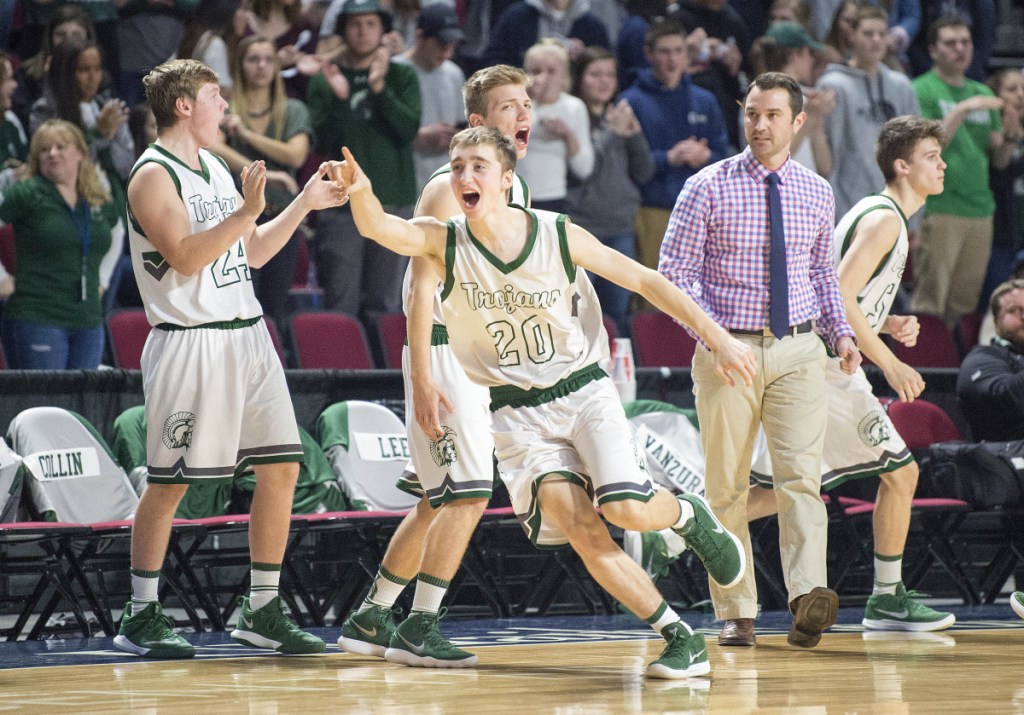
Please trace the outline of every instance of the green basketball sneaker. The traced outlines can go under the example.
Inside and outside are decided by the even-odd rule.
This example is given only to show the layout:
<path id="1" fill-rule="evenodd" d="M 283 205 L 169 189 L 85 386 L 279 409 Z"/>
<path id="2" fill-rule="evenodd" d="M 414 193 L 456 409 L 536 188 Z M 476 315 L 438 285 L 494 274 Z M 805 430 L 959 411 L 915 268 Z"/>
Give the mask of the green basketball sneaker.
<path id="1" fill-rule="evenodd" d="M 658 659 L 649 664 L 646 670 L 646 677 L 664 679 L 682 679 L 706 674 L 711 672 L 704 635 L 697 633 L 689 634 L 682 623 L 675 623 L 665 627 L 662 632 L 668 643 Z"/>
<path id="2" fill-rule="evenodd" d="M 171 619 L 164 614 L 159 603 L 153 602 L 137 615 L 132 616 L 132 604 L 130 600 L 126 605 L 118 635 L 114 639 L 113 645 L 119 650 L 144 657 L 164 659 L 179 659 L 190 658 L 195 655 L 195 648 L 173 630 Z"/>
<path id="3" fill-rule="evenodd" d="M 239 643 L 254 647 L 271 649 L 284 654 L 311 654 L 323 652 L 326 647 L 324 641 L 317 637 L 300 629 L 292 618 L 289 610 L 278 595 L 270 603 L 255 611 L 251 610 L 248 597 L 243 597 L 241 613 L 235 628 L 230 634 L 231 638 Z"/>
<path id="4" fill-rule="evenodd" d="M 1016 614 L 1024 620 L 1024 592 L 1017 591 L 1012 594 L 1010 601 L 1011 607 Z"/>
<path id="5" fill-rule="evenodd" d="M 673 529 L 677 534 L 685 539 L 687 547 L 695 553 L 704 565 L 710 577 L 722 588 L 728 588 L 737 584 L 741 579 L 745 570 L 745 552 L 738 538 L 726 529 L 714 514 L 704 497 L 694 494 L 679 495 L 678 499 L 691 505 L 695 515 L 679 529 Z"/>
<path id="6" fill-rule="evenodd" d="M 907 592 L 902 582 L 897 585 L 895 594 L 870 595 L 865 608 L 865 614 L 861 624 L 869 629 L 880 630 L 925 631 L 935 631 L 949 628 L 956 620 L 954 614 L 935 610 L 915 600 L 924 595 L 913 591 Z"/>
<path id="7" fill-rule="evenodd" d="M 445 668 L 465 668 L 475 666 L 478 659 L 476 655 L 460 649 L 442 636 L 439 629 L 439 620 L 445 616 L 446 608 L 437 614 L 414 612 L 403 622 L 396 629 L 384 656 L 387 661 L 411 666 Z"/>
<path id="8" fill-rule="evenodd" d="M 623 549 L 632 560 L 641 565 L 654 582 L 668 575 L 670 565 L 680 556 L 671 554 L 663 536 L 658 532 L 646 532 L 624 531 L 623 536 Z"/>
<path id="9" fill-rule="evenodd" d="M 380 606 L 372 606 L 361 611 L 352 613 L 343 624 L 341 634 L 337 642 L 340 649 L 350 653 L 373 656 L 384 658 L 385 652 L 396 629 L 393 610 Z"/>

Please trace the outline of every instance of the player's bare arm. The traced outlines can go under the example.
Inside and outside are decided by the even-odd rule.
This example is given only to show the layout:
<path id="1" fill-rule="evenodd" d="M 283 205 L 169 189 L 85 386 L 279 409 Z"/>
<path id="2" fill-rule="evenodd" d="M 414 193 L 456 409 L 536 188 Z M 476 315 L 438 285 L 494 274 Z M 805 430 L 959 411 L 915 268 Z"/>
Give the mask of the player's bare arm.
<path id="1" fill-rule="evenodd" d="M 911 401 L 922 393 L 925 384 L 919 373 L 899 360 L 872 329 L 860 307 L 858 297 L 886 255 L 894 246 L 901 230 L 901 219 L 894 211 L 879 210 L 868 213 L 860 222 L 849 249 L 838 267 L 839 286 L 843 297 L 848 322 L 855 332 L 860 350 L 879 366 L 891 386 L 897 393 L 902 401 Z"/>
<path id="2" fill-rule="evenodd" d="M 450 413 L 454 407 L 447 395 L 434 381 L 431 365 L 430 347 L 433 324 L 433 306 L 436 289 L 442 278 L 437 271 L 437 266 L 424 259 L 416 257 L 411 260 L 407 323 L 407 332 L 409 348 L 410 372 L 415 408 L 414 419 L 429 438 L 436 439 L 442 435 L 440 413 L 442 408 Z M 430 180 L 424 188 L 416 207 L 415 216 L 430 216 L 442 222 L 461 212 L 447 176 L 439 175 Z"/>
<path id="3" fill-rule="evenodd" d="M 292 201 L 287 208 L 270 221 L 257 227 L 246 242 L 246 250 L 249 264 L 255 268 L 261 267 L 282 249 L 289 240 L 307 214 L 313 211 L 342 205 L 348 200 L 345 188 L 339 183 L 328 179 L 329 167 L 327 163 L 322 163 L 318 169 L 306 183 L 302 190 Z"/>
<path id="4" fill-rule="evenodd" d="M 443 271 L 444 252 L 447 238 L 447 225 L 431 217 L 420 217 L 410 221 L 385 213 L 377 197 L 373 194 L 371 182 L 362 170 L 347 147 L 343 147 L 342 152 L 345 160 L 337 167 L 337 173 L 351 200 L 353 218 L 361 234 L 377 242 L 386 248 L 402 255 L 411 256 L 423 256 L 429 259 L 439 271 Z"/>
<path id="5" fill-rule="evenodd" d="M 441 277 L 436 263 L 421 257 L 413 257 L 407 302 L 409 307 L 407 330 L 410 365 L 410 377 L 413 389 L 414 417 L 420 427 L 429 438 L 436 439 L 443 435 L 440 413 L 442 409 L 448 412 L 454 411 L 454 406 L 446 394 L 437 384 L 433 378 L 430 353 L 434 298 Z"/>
<path id="6" fill-rule="evenodd" d="M 750 387 L 756 370 L 756 362 L 751 347 L 733 337 L 713 320 L 689 297 L 658 272 L 647 268 L 603 244 L 587 231 L 571 223 L 567 227 L 568 246 L 574 263 L 644 297 L 659 309 L 694 330 L 713 352 L 716 373 L 727 385 L 736 386 L 731 373 L 736 372 L 745 384 Z"/>
<path id="7" fill-rule="evenodd" d="M 242 202 L 239 208 L 224 220 L 207 230 L 192 234 L 186 207 L 179 197 L 171 177 L 165 168 L 155 163 L 146 163 L 138 169 L 128 185 L 128 201 L 131 213 L 147 237 L 173 269 L 186 276 L 192 276 L 217 259 L 241 237 L 250 237 L 256 229 L 256 219 L 264 209 L 265 164 L 256 161 L 243 175 Z"/>

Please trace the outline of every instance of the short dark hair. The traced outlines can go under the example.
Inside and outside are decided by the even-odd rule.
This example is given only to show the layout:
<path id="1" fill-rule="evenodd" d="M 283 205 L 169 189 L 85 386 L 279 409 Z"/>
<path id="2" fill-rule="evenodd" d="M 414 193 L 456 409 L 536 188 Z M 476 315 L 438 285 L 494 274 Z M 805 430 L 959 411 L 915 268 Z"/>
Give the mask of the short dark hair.
<path id="1" fill-rule="evenodd" d="M 888 23 L 888 12 L 883 8 L 877 5 L 866 5 L 858 8 L 853 20 L 853 25 L 854 29 L 858 28 L 862 21 L 874 19 L 883 21 Z"/>
<path id="2" fill-rule="evenodd" d="M 897 159 L 909 160 L 916 146 L 923 140 L 929 138 L 935 139 L 942 147 L 945 142 L 945 135 L 942 129 L 941 122 L 911 115 L 892 118 L 884 124 L 879 134 L 876 145 L 876 161 L 887 184 L 896 178 L 894 163 Z"/>
<path id="3" fill-rule="evenodd" d="M 970 29 L 970 24 L 963 16 L 956 14 L 946 14 L 936 19 L 929 27 L 927 33 L 927 46 L 931 47 L 937 44 L 939 32 L 943 29 L 954 27 L 963 27 Z"/>
<path id="4" fill-rule="evenodd" d="M 652 49 L 659 38 L 675 35 L 679 35 L 685 39 L 687 34 L 685 29 L 677 22 L 664 20 L 653 23 L 645 36 L 644 43 L 645 48 Z"/>
<path id="5" fill-rule="evenodd" d="M 477 126 L 461 130 L 455 134 L 450 143 L 449 153 L 462 146 L 472 146 L 485 145 L 493 147 L 503 172 L 510 170 L 514 171 L 517 163 L 517 151 L 511 139 L 495 128 L 483 126 Z"/>
<path id="6" fill-rule="evenodd" d="M 990 307 L 992 314 L 994 320 L 998 321 L 1001 310 L 1001 298 L 1013 290 L 1024 290 L 1024 279 L 1014 278 L 1000 284 L 994 290 L 990 299 Z"/>
<path id="7" fill-rule="evenodd" d="M 744 104 L 752 89 L 756 88 L 763 92 L 772 89 L 785 89 L 789 95 L 790 105 L 794 119 L 803 109 L 803 94 L 801 88 L 795 79 L 789 75 L 781 72 L 766 72 L 757 76 L 750 84 L 744 97 Z"/>

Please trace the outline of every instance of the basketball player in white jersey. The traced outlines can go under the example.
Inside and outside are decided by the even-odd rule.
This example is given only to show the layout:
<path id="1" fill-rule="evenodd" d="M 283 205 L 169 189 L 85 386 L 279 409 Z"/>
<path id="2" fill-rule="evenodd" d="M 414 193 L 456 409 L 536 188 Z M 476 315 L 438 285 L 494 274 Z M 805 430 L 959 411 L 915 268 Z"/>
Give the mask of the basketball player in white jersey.
<path id="1" fill-rule="evenodd" d="M 405 288 L 408 342 L 403 354 L 407 422 L 411 461 L 398 487 L 422 498 L 419 504 L 407 515 L 393 536 L 364 604 L 344 622 L 338 646 L 349 652 L 384 657 L 395 628 L 393 605 L 407 584 L 416 578 L 413 612 L 437 614 L 451 580 L 460 565 L 466 546 L 490 498 L 493 479 L 493 451 L 487 390 L 469 380 L 450 350 L 436 274 L 423 259 L 413 258 L 406 273 Z M 474 73 L 462 87 L 467 119 L 472 126 L 492 126 L 513 140 L 520 158 L 527 152 L 532 120 L 532 102 L 526 90 L 529 79 L 523 69 L 497 64 Z M 450 164 L 437 170 L 424 188 L 414 214 L 444 221 L 462 212 L 450 184 Z M 476 663 L 476 657 L 444 641 L 414 664 L 426 666 L 469 667 Z M 529 207 L 529 186 L 516 174 L 507 196 L 508 203 Z"/>
<path id="2" fill-rule="evenodd" d="M 608 353 L 598 303 L 584 300 L 576 283 L 580 268 L 589 269 L 638 293 L 695 329 L 713 348 L 717 373 L 727 383 L 752 380 L 755 362 L 751 350 L 725 332 L 665 278 L 610 249 L 562 215 L 508 205 L 505 195 L 513 180 L 517 152 L 510 139 L 494 129 L 479 127 L 462 131 L 452 140 L 450 180 L 462 213 L 445 223 L 426 217 L 406 221 L 384 213 L 367 179 L 346 147 L 338 175 L 349 191 L 359 232 L 404 255 L 423 256 L 443 286 L 442 307 L 448 324 L 459 327 L 450 334 L 451 348 L 471 381 L 489 388 L 492 429 L 501 476 L 528 537 L 538 546 L 573 546 L 594 578 L 616 599 L 647 622 L 668 641 L 663 654 L 646 669 L 650 677 L 683 678 L 710 672 L 703 636 L 696 634 L 671 610 L 642 569 L 615 544 L 593 507 L 600 505 L 607 520 L 626 529 L 675 527 L 718 582 L 726 587 L 740 581 L 746 561 L 737 539 L 723 528 L 702 498 L 691 494 L 676 498 L 652 484 L 641 450 L 632 439 L 616 389 L 597 363 Z M 436 619 L 415 612 L 398 627 L 385 656 L 390 660 L 412 663 L 440 637 Z"/>
<path id="3" fill-rule="evenodd" d="M 878 336 L 884 332 L 907 346 L 915 345 L 920 327 L 915 317 L 889 314 L 901 280 L 909 248 L 907 219 L 923 206 L 928 196 L 942 193 L 945 165 L 941 157 L 943 136 L 939 122 L 904 115 L 886 122 L 877 141 L 876 158 L 887 183 L 883 191 L 860 200 L 839 222 L 834 233 L 834 255 L 849 324 L 854 328 L 860 350 L 879 366 L 900 400 L 910 402 L 921 394 L 925 383 L 918 372 L 898 359 Z M 831 358 L 826 374 L 829 402 L 828 420 L 822 464 L 822 487 L 827 490 L 849 479 L 880 476 L 874 512 L 874 590 L 866 606 L 863 626 L 873 630 L 933 631 L 947 628 L 955 622 L 955 615 L 937 611 L 915 600 L 902 584 L 902 555 L 909 527 L 911 506 L 918 478 L 918 466 L 873 392 L 862 368 L 851 375 L 840 371 L 837 358 Z M 753 486 L 748 499 L 748 519 L 753 520 L 777 512 L 769 457 L 764 451 L 752 467 Z M 747 642 L 731 642 L 725 630 L 718 642 L 723 645 L 753 645 L 752 624 Z"/>
<path id="4" fill-rule="evenodd" d="M 128 181 L 129 238 L 134 270 L 152 330 L 142 356 L 147 422 L 148 485 L 139 503 L 132 530 L 131 567 L 132 595 L 113 645 L 123 651 L 152 658 L 186 658 L 195 655 L 194 647 L 173 631 L 157 600 L 158 582 L 177 505 L 190 484 L 231 480 L 237 467 L 250 465 L 257 476 L 250 523 L 251 589 L 231 637 L 242 644 L 289 653 L 323 652 L 324 641 L 298 629 L 277 593 L 302 449 L 283 370 L 272 344 L 251 285 L 250 267 L 260 267 L 279 251 L 309 212 L 345 203 L 344 187 L 324 179 L 328 166 L 323 164 L 285 211 L 263 226 L 255 224 L 264 209 L 265 164 L 257 161 L 243 171 L 240 196 L 224 162 L 204 148 L 215 142 L 227 104 L 220 95 L 217 73 L 194 60 L 176 60 L 158 66 L 144 78 L 147 98 L 158 125 L 158 140 L 141 155 Z"/>

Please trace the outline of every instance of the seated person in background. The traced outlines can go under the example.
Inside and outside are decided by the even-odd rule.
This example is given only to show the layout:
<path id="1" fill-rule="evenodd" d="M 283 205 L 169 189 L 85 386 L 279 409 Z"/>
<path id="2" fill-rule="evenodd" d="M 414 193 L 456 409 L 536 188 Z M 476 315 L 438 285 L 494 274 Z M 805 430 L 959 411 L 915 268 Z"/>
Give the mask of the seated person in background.
<path id="1" fill-rule="evenodd" d="M 1024 439 L 1024 280 L 1015 278 L 998 286 L 993 293 L 990 304 L 995 324 L 996 336 L 989 345 L 977 345 L 965 358 L 960 369 L 956 390 L 975 440 L 1000 441 Z"/>

